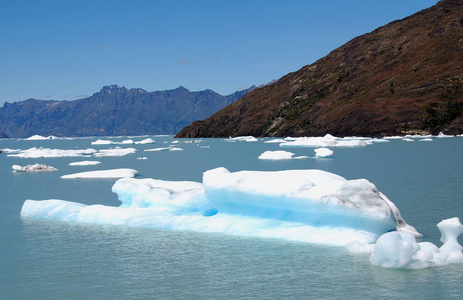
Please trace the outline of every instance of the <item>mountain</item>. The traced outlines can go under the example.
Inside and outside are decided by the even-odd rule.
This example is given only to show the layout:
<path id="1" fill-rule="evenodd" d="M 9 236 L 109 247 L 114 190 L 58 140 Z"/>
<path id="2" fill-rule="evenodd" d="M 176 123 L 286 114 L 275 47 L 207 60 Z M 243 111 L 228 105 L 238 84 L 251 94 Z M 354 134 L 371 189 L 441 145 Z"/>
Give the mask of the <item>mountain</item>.
<path id="1" fill-rule="evenodd" d="M 178 133 L 177 137 L 221 137 L 251 135 L 256 136 L 320 136 L 328 133 L 339 136 L 377 136 L 402 134 L 412 132 L 423 132 L 457 134 L 463 134 L 463 0 L 444 0 L 431 7 L 406 18 L 392 22 L 371 32 L 353 39 L 317 61 L 283 77 L 275 83 L 255 90 L 203 121 L 196 121 Z"/>
<path id="2" fill-rule="evenodd" d="M 171 90 L 150 92 L 140 89 L 129 89 L 115 85 L 103 87 L 100 91 L 87 98 L 71 101 L 39 100 L 33 99 L 12 103 L 5 103 L 0 109 L 0 130 L 10 137 L 27 137 L 37 134 L 46 136 L 50 135 L 61 136 L 90 136 L 164 134 L 174 134 L 194 120 L 203 119 L 240 98 L 254 87 L 225 96 L 220 95 L 211 90 L 192 92 L 183 87 Z"/>

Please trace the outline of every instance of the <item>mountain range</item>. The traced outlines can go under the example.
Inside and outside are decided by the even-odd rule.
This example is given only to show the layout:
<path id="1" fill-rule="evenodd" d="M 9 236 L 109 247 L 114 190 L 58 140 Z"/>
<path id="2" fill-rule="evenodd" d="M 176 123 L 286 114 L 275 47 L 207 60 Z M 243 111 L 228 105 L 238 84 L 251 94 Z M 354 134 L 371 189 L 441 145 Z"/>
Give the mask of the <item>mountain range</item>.
<path id="1" fill-rule="evenodd" d="M 371 32 L 353 39 L 317 61 L 283 77 L 273 84 L 254 90 L 203 121 L 197 121 L 182 130 L 176 137 L 222 137 L 251 135 L 256 136 L 320 136 L 328 133 L 339 136 L 369 136 L 402 135 L 408 133 L 432 133 L 463 134 L 463 0 L 444 0 L 431 7 L 401 20 L 394 21 Z"/>
<path id="2" fill-rule="evenodd" d="M 223 96 L 211 90 L 191 92 L 182 86 L 172 90 L 149 92 L 142 89 L 129 89 L 115 85 L 103 87 L 100 91 L 87 98 L 70 101 L 42 100 L 30 99 L 13 103 L 5 103 L 0 109 L 0 137 L 28 137 L 34 135 L 53 136 L 101 136 L 124 135 L 165 134 L 175 134 L 181 129 L 195 120 L 203 119 L 240 98 L 255 87 L 233 93 L 227 96 Z"/>

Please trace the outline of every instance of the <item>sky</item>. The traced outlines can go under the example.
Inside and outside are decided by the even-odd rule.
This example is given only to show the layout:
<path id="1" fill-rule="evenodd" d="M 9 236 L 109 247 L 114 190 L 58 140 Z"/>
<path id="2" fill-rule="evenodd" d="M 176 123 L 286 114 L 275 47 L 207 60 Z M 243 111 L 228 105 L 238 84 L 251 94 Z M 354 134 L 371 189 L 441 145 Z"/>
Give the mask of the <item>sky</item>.
<path id="1" fill-rule="evenodd" d="M 168 90 L 182 86 L 192 91 L 211 89 L 220 94 L 225 95 L 274 80 L 314 62 L 355 37 L 367 33 L 394 20 L 400 19 L 436 4 L 438 0 L 244 0 L 124 0 L 0 0 L 0 105 L 32 98 L 47 100 L 73 100 L 87 97 L 97 92 L 104 86 L 116 84 L 128 88 L 141 88 L 148 91 Z"/>

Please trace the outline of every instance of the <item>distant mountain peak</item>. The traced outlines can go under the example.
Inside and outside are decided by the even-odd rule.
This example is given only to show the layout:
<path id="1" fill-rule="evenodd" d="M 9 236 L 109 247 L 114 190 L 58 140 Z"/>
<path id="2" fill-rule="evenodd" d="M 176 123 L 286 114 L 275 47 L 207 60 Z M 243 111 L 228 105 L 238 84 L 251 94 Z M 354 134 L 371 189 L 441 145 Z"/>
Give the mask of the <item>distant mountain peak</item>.
<path id="1" fill-rule="evenodd" d="M 100 91 L 100 93 L 109 93 L 109 94 L 116 91 L 127 91 L 127 89 L 123 86 L 113 85 L 109 85 L 111 86 L 104 86 Z"/>

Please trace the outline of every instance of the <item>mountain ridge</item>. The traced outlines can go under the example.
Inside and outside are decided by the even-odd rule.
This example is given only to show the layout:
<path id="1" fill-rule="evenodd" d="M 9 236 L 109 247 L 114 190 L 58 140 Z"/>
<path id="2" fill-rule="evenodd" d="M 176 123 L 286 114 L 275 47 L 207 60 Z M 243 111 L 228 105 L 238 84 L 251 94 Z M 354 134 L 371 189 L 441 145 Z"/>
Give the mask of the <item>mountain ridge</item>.
<path id="1" fill-rule="evenodd" d="M 62 100 L 46 100 L 32 99 L 11 103 L 6 102 L 0 109 L 0 132 L 4 132 L 3 137 L 26 137 L 34 135 L 77 136 L 139 135 L 148 134 L 173 134 L 196 119 L 203 119 L 229 104 L 237 100 L 256 86 L 224 96 L 210 90 L 191 92 L 183 86 L 169 90 L 149 92 L 140 88 L 134 88 L 128 89 L 122 86 L 114 85 L 108 85 L 89 97 L 70 101 Z"/>
<path id="2" fill-rule="evenodd" d="M 443 0 L 434 5 L 401 20 L 396 20 L 363 35 L 356 37 L 317 61 L 285 76 L 271 85 L 252 91 L 242 98 L 214 114 L 206 120 L 194 122 L 180 131 L 176 137 L 221 137 L 250 135 L 259 136 L 320 136 L 328 133 L 340 136 L 358 135 L 369 136 L 395 135 L 421 131 L 435 134 L 441 131 L 450 134 L 463 134 L 463 1 Z"/>

